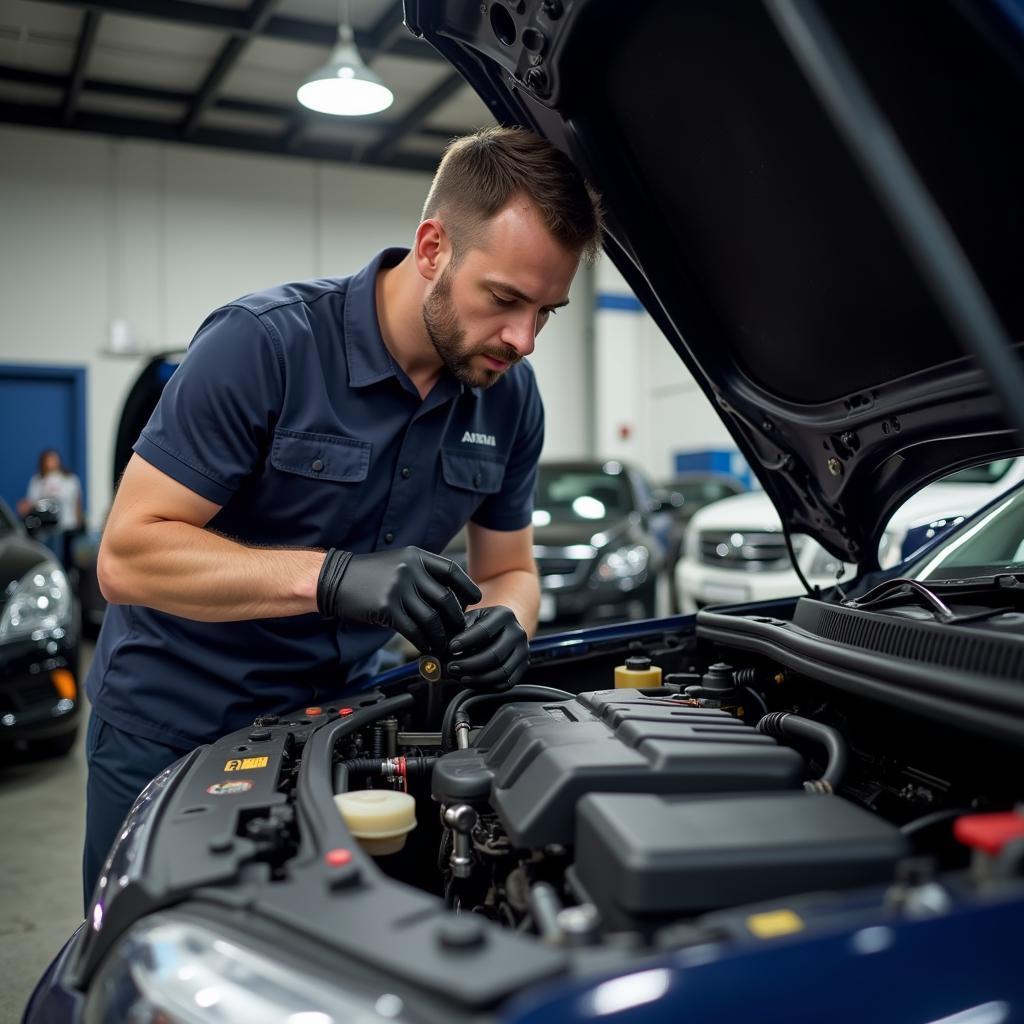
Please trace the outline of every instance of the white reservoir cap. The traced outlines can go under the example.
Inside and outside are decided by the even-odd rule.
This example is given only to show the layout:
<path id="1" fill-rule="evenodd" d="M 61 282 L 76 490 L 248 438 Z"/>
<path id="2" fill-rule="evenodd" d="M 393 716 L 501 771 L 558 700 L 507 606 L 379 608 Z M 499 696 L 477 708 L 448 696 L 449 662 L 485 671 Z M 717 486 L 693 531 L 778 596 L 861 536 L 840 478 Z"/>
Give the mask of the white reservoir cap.
<path id="1" fill-rule="evenodd" d="M 404 846 L 407 835 L 416 825 L 414 798 L 406 793 L 383 789 L 379 790 L 360 790 L 336 794 L 333 799 L 348 829 L 366 852 L 373 856 L 381 856 L 397 852 Z"/>

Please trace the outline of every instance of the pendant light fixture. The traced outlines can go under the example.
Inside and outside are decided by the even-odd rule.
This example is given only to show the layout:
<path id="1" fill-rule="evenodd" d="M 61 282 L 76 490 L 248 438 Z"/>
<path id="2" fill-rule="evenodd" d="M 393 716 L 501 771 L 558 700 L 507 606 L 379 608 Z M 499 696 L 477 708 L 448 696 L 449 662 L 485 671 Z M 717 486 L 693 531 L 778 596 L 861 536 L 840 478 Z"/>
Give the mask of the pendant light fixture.
<path id="1" fill-rule="evenodd" d="M 303 106 L 321 113 L 344 116 L 363 116 L 379 112 L 389 107 L 393 101 L 393 94 L 364 62 L 355 45 L 350 16 L 350 0 L 344 0 L 339 6 L 338 40 L 326 63 L 307 78 L 297 91 L 297 99 Z"/>

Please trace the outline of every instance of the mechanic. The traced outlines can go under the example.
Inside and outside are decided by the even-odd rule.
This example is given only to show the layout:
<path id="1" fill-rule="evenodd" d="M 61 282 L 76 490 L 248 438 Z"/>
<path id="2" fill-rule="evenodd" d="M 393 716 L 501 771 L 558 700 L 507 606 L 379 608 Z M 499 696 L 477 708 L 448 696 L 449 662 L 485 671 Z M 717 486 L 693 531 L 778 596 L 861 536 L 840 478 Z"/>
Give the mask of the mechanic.
<path id="1" fill-rule="evenodd" d="M 116 830 L 145 783 L 188 750 L 267 715 L 327 702 L 380 669 L 380 647 L 397 631 L 416 647 L 449 658 L 448 673 L 468 686 L 499 689 L 513 685 L 525 671 L 540 598 L 530 525 L 536 468 L 543 441 L 543 410 L 528 357 L 541 327 L 566 298 L 580 260 L 595 258 L 602 230 L 599 201 L 562 153 L 523 129 L 490 128 L 452 142 L 439 164 L 411 250 L 387 249 L 352 277 L 295 283 L 244 297 L 217 310 L 203 323 L 139 439 L 118 488 L 100 547 L 97 572 L 108 607 L 85 688 L 93 705 L 86 743 L 89 770 L 83 876 L 87 904 Z M 468 573 L 438 554 L 468 521 Z"/>

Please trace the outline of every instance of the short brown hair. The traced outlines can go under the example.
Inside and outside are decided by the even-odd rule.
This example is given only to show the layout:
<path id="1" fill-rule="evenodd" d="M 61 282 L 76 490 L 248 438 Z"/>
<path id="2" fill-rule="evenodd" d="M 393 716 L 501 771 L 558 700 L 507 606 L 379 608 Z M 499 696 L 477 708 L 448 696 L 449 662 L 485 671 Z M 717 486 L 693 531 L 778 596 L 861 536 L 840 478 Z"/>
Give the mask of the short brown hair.
<path id="1" fill-rule="evenodd" d="M 447 148 L 436 173 L 423 210 L 423 220 L 441 215 L 452 242 L 456 262 L 464 250 L 480 243 L 482 228 L 518 194 L 524 195 L 537 207 L 548 230 L 566 249 L 579 251 L 586 262 L 593 262 L 600 248 L 603 220 L 599 197 L 583 178 L 567 156 L 540 137 L 522 128 L 490 127 L 452 141 Z"/>

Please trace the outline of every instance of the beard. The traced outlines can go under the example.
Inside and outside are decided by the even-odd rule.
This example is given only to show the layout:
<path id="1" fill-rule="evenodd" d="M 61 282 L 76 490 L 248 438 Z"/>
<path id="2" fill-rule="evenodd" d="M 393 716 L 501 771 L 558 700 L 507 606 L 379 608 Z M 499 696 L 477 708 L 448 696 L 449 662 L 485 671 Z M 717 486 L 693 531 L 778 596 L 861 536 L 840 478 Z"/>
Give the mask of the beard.
<path id="1" fill-rule="evenodd" d="M 447 368 L 457 380 L 470 387 L 489 388 L 504 374 L 505 370 L 493 370 L 485 368 L 474 368 L 471 361 L 478 355 L 487 355 L 512 365 L 521 357 L 511 346 L 497 345 L 487 345 L 472 349 L 466 347 L 466 333 L 460 322 L 452 298 L 450 264 L 444 271 L 431 292 L 424 301 L 422 311 L 425 328 L 433 346 Z"/>

